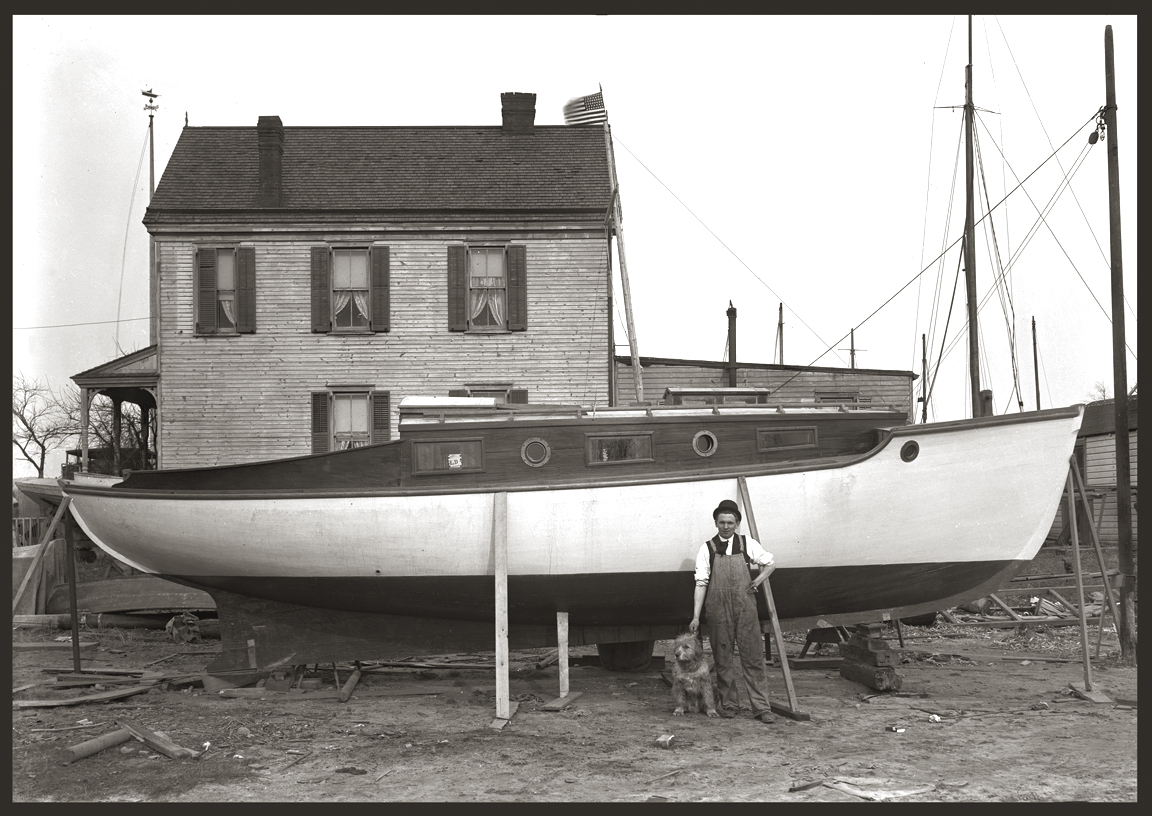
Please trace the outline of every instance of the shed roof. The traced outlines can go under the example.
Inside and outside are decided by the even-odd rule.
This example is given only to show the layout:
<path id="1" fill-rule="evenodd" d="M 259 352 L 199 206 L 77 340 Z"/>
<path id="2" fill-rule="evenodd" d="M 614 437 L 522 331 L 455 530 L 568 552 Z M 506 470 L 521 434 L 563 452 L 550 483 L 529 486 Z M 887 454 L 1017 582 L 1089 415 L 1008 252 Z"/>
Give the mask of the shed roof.
<path id="1" fill-rule="evenodd" d="M 284 127 L 281 211 L 494 210 L 606 210 L 611 192 L 604 131 L 598 127 L 536 126 L 531 136 L 507 133 L 499 126 L 451 127 Z M 256 125 L 249 127 L 185 127 L 157 186 L 144 221 L 152 224 L 167 211 L 259 209 L 259 151 Z"/>
<path id="2" fill-rule="evenodd" d="M 1115 399 L 1107 399 L 1086 404 L 1084 415 L 1078 435 L 1080 437 L 1115 434 Z M 1129 431 L 1136 430 L 1138 423 L 1138 395 L 1130 395 L 1128 399 L 1128 421 Z"/>

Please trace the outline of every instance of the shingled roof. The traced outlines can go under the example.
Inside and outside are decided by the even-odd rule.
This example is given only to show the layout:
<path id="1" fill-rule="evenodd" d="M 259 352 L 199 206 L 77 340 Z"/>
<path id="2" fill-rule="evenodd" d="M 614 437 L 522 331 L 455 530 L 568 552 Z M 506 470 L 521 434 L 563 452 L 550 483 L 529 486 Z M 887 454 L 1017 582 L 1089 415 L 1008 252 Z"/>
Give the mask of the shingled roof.
<path id="1" fill-rule="evenodd" d="M 611 191 L 603 129 L 592 126 L 536 126 L 532 135 L 509 134 L 499 127 L 283 127 L 281 211 L 434 211 L 438 210 L 605 211 Z M 185 127 L 159 182 L 144 222 L 169 221 L 176 212 L 259 210 L 259 150 L 256 126 L 248 127 Z"/>

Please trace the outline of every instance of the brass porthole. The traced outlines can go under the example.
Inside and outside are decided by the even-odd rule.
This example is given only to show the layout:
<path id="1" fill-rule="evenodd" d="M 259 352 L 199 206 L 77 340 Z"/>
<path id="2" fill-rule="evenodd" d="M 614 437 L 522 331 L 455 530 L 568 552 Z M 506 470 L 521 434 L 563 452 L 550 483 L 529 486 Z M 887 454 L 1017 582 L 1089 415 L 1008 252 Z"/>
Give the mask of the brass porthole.
<path id="1" fill-rule="evenodd" d="M 919 451 L 919 446 L 917 442 L 911 440 L 904 443 L 904 444 L 901 448 L 900 455 L 903 461 L 910 462 L 917 458 Z"/>
<path id="2" fill-rule="evenodd" d="M 706 457 L 712 456 L 716 451 L 718 447 L 718 441 L 715 435 L 711 431 L 704 430 L 695 434 L 692 441 L 692 445 L 693 449 L 699 456 Z"/>
<path id="3" fill-rule="evenodd" d="M 549 461 L 551 454 L 551 449 L 549 444 L 541 438 L 534 437 L 526 440 L 523 444 L 521 450 L 521 457 L 525 464 L 532 467 L 541 467 Z"/>

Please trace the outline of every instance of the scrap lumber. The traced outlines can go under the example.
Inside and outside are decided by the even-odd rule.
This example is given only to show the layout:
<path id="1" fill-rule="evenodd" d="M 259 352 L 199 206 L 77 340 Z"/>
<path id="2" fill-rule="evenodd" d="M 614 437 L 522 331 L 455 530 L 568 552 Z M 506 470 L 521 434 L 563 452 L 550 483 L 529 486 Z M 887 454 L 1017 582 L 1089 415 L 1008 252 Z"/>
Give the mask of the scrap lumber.
<path id="1" fill-rule="evenodd" d="M 130 732 L 132 736 L 139 740 L 149 747 L 174 759 L 191 758 L 198 758 L 202 752 L 182 747 L 168 739 L 139 725 L 130 722 L 124 719 L 116 719 L 117 724 L 122 728 Z"/>
<path id="2" fill-rule="evenodd" d="M 582 696 L 583 692 L 571 692 L 565 696 L 559 697 L 541 706 L 539 710 L 544 711 L 559 711 L 564 709 L 571 705 L 577 699 Z"/>
<path id="3" fill-rule="evenodd" d="M 95 702 L 102 702 L 127 697 L 146 692 L 157 686 L 156 682 L 150 684 L 100 692 L 94 694 L 71 698 L 46 700 L 30 700 L 12 701 L 13 708 L 44 708 L 78 705 Z"/>
<path id="4" fill-rule="evenodd" d="M 14 597 L 12 611 L 15 614 L 32 580 L 33 576 L 37 575 L 41 564 L 49 548 L 48 545 L 52 542 L 51 535 L 62 518 L 67 511 L 71 501 L 70 497 L 65 497 L 59 506 L 50 523 L 42 535 L 39 543 L 39 547 Z"/>
<path id="5" fill-rule="evenodd" d="M 103 750 L 127 742 L 133 738 L 132 732 L 125 728 L 120 729 L 86 741 L 77 745 L 64 749 L 60 753 L 60 760 L 64 766 L 83 758 L 90 756 Z"/>
<path id="6" fill-rule="evenodd" d="M 72 651 L 73 645 L 69 640 L 68 642 L 20 642 L 12 644 L 12 648 L 17 651 L 49 650 L 54 651 Z M 97 647 L 98 643 L 94 641 L 86 641 L 78 643 L 81 650 L 89 650 Z"/>

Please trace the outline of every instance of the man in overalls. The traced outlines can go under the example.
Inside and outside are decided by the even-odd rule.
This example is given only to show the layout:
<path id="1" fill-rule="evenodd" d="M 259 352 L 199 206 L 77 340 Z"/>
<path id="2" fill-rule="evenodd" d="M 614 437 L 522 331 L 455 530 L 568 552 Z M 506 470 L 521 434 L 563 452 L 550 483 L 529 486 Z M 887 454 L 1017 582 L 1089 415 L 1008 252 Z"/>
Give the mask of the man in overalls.
<path id="1" fill-rule="evenodd" d="M 734 645 L 739 647 L 742 675 L 750 699 L 753 717 L 767 724 L 774 721 L 768 697 L 764 645 L 748 565 L 754 563 L 766 567 L 773 563 L 773 556 L 755 540 L 735 533 L 742 519 L 737 503 L 726 499 L 714 510 L 713 515 L 718 534 L 700 548 L 696 561 L 693 617 L 689 626 L 691 633 L 699 633 L 701 610 L 706 613 L 705 633 L 710 641 L 718 682 L 719 701 L 722 716 L 731 718 L 738 712 L 739 702 L 734 661 Z"/>

